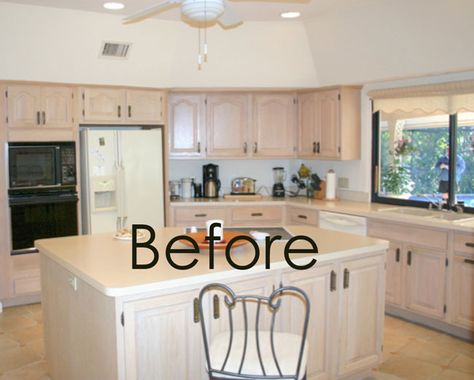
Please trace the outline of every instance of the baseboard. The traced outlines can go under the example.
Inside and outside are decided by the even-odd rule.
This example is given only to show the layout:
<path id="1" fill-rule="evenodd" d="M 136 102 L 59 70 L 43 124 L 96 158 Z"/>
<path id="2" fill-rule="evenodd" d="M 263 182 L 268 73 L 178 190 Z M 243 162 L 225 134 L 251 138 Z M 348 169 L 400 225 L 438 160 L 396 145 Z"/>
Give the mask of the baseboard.
<path id="1" fill-rule="evenodd" d="M 21 296 L 19 296 L 12 298 L 1 300 L 0 303 L 3 303 L 3 307 L 8 307 L 24 305 L 29 304 L 37 303 L 41 302 L 41 294 L 38 293 L 36 294 Z"/>
<path id="2" fill-rule="evenodd" d="M 419 314 L 403 309 L 398 308 L 394 306 L 386 304 L 385 309 L 386 314 L 397 317 L 401 318 L 410 322 L 434 329 L 462 339 L 470 342 L 474 342 L 474 331 L 469 330 L 461 327 L 452 325 L 442 321 L 419 315 Z"/>

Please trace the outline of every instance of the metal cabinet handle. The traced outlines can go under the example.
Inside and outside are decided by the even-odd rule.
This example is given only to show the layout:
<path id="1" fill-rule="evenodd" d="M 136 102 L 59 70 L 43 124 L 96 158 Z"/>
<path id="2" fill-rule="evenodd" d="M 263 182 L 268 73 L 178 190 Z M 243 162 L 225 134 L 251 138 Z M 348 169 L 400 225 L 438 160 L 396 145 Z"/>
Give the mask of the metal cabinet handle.
<path id="1" fill-rule="evenodd" d="M 243 145 L 243 152 L 246 153 L 247 153 L 248 147 L 247 143 L 246 141 Z"/>
<path id="2" fill-rule="evenodd" d="M 128 117 L 131 118 L 132 116 L 132 107 L 130 104 L 128 107 Z"/>
<path id="3" fill-rule="evenodd" d="M 307 218 L 307 216 L 305 215 L 298 215 L 297 217 L 301 219 L 302 219 L 306 220 Z"/>
<path id="4" fill-rule="evenodd" d="M 201 143 L 199 142 L 197 142 L 197 152 L 200 153 L 201 153 Z"/>
<path id="5" fill-rule="evenodd" d="M 396 262 L 400 262 L 400 248 L 397 248 L 396 251 Z"/>
<path id="6" fill-rule="evenodd" d="M 219 301 L 219 297 L 217 294 L 213 296 L 213 318 L 215 319 L 219 319 L 220 317 L 220 308 Z"/>
<path id="7" fill-rule="evenodd" d="M 472 259 L 466 259 L 465 258 L 464 263 L 474 265 L 474 260 Z"/>
<path id="8" fill-rule="evenodd" d="M 320 142 L 317 142 L 316 147 L 317 145 L 317 150 L 316 148 L 318 155 L 320 152 Z"/>
<path id="9" fill-rule="evenodd" d="M 254 144 L 253 151 L 253 153 L 257 153 L 258 151 L 258 145 L 256 141 Z"/>
<path id="10" fill-rule="evenodd" d="M 467 242 L 464 244 L 468 247 L 474 248 L 474 243 L 468 242 Z"/>
<path id="11" fill-rule="evenodd" d="M 251 213 L 251 216 L 254 217 L 259 217 L 263 216 L 263 213 Z"/>
<path id="12" fill-rule="evenodd" d="M 407 265 L 410 266 L 411 266 L 412 260 L 412 251 L 408 251 L 407 256 Z"/>
<path id="13" fill-rule="evenodd" d="M 199 308 L 199 300 L 196 296 L 193 301 L 193 317 L 194 323 L 198 323 L 200 321 Z"/>
<path id="14" fill-rule="evenodd" d="M 42 113 L 42 124 L 45 125 L 46 123 L 46 114 L 44 110 Z"/>
<path id="15" fill-rule="evenodd" d="M 121 107 L 122 106 L 118 105 L 117 110 L 117 115 L 119 119 L 121 116 Z"/>
<path id="16" fill-rule="evenodd" d="M 344 270 L 343 284 L 343 288 L 345 289 L 349 288 L 349 281 L 350 273 L 348 269 L 346 267 Z"/>
<path id="17" fill-rule="evenodd" d="M 37 121 L 37 125 L 40 125 L 41 124 L 40 111 L 37 111 L 37 116 L 36 114 Z"/>
<path id="18" fill-rule="evenodd" d="M 193 216 L 198 217 L 205 217 L 208 215 L 204 213 L 199 213 L 201 214 L 196 214 Z"/>
<path id="19" fill-rule="evenodd" d="M 336 291 L 336 287 L 337 277 L 336 272 L 333 270 L 332 269 L 330 276 L 330 290 L 331 292 Z"/>
<path id="20" fill-rule="evenodd" d="M 317 152 L 316 143 L 317 142 L 313 142 L 313 153 L 316 153 Z"/>

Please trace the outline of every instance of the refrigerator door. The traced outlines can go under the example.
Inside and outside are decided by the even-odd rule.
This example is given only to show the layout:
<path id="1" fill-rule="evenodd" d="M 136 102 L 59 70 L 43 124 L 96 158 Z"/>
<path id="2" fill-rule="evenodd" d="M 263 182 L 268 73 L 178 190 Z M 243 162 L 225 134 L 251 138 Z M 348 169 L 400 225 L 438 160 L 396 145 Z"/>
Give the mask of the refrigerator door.
<path id="1" fill-rule="evenodd" d="M 164 188 L 163 177 L 163 137 L 161 128 L 153 129 L 131 130 L 122 129 L 118 132 L 119 150 L 119 166 L 123 171 L 123 190 L 121 187 L 119 198 L 123 199 L 123 208 L 118 215 L 126 218 L 126 226 L 130 228 L 132 224 L 147 224 L 154 228 L 164 226 Z"/>

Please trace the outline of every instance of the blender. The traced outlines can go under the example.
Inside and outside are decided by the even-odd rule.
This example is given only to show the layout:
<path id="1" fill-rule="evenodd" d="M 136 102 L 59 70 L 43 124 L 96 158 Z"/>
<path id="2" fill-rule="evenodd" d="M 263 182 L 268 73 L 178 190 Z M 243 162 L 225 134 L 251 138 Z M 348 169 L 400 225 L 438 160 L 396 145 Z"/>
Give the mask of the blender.
<path id="1" fill-rule="evenodd" d="M 286 177 L 285 169 L 282 167 L 274 167 L 273 170 L 273 175 L 274 183 L 273 187 L 272 194 L 275 197 L 284 197 L 285 195 L 285 189 L 283 183 L 285 181 Z"/>

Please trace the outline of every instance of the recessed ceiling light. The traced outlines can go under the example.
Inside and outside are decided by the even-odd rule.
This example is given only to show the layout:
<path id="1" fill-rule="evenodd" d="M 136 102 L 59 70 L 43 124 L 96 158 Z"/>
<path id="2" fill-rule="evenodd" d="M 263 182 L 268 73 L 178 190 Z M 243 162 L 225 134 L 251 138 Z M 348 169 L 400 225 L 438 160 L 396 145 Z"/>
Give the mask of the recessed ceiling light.
<path id="1" fill-rule="evenodd" d="M 300 17 L 301 13 L 299 12 L 291 11 L 289 12 L 284 12 L 279 15 L 283 18 L 296 18 Z"/>
<path id="2" fill-rule="evenodd" d="M 124 8 L 126 6 L 122 3 L 116 2 L 107 2 L 103 4 L 103 6 L 104 8 L 110 10 L 120 10 Z"/>

